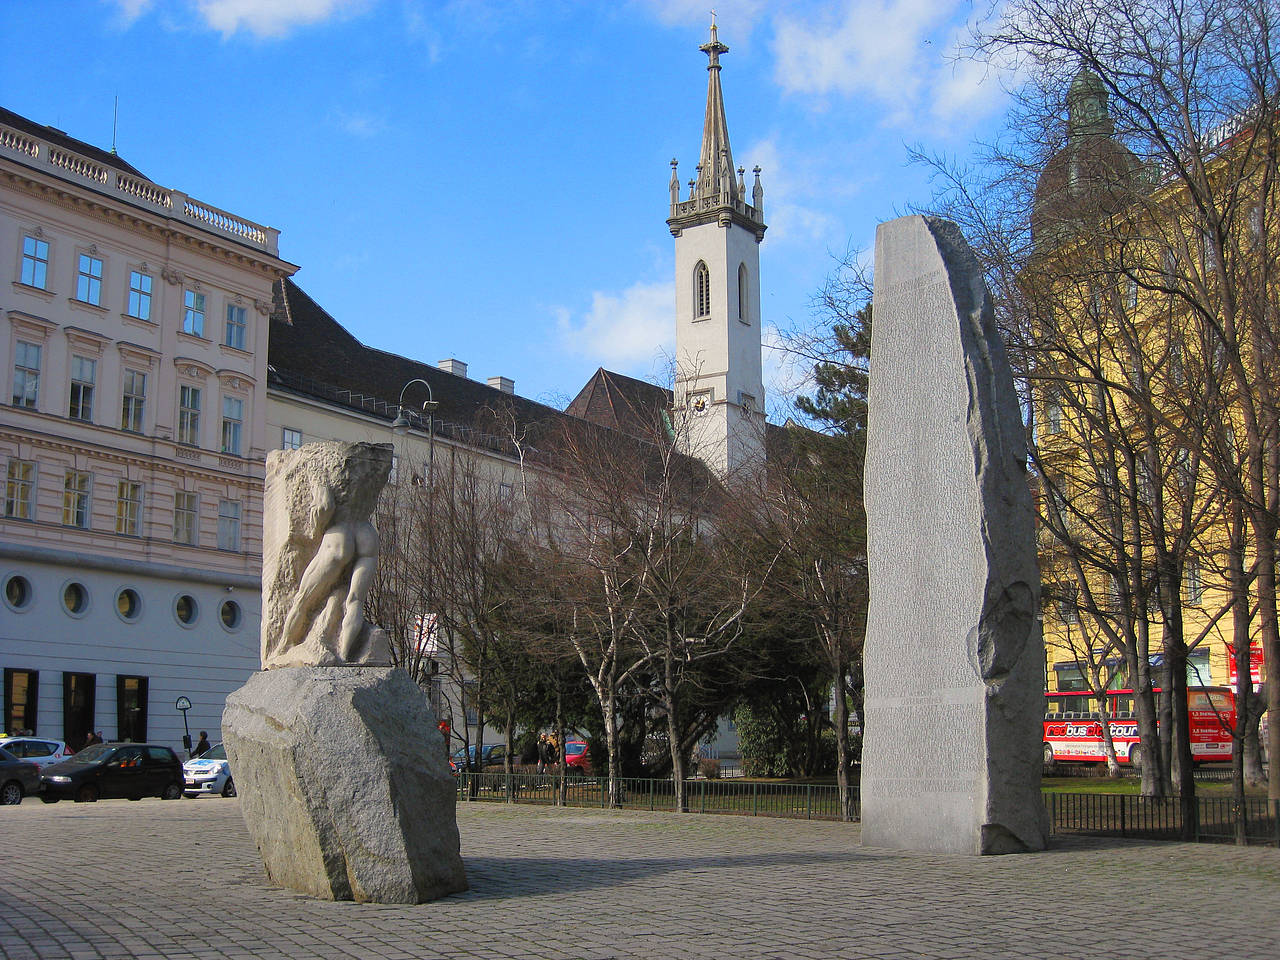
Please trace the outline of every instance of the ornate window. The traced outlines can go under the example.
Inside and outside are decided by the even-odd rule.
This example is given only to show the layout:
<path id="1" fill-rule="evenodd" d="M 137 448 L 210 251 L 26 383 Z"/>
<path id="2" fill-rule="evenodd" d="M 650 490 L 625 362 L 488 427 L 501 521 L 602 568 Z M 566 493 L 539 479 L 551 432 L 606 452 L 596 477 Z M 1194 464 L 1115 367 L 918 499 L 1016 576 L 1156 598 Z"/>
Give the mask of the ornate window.
<path id="1" fill-rule="evenodd" d="M 36 466 L 34 462 L 16 459 L 9 459 L 7 469 L 4 508 L 4 515 L 10 518 L 30 520 L 34 519 L 34 510 L 33 493 L 35 484 Z"/>
<path id="2" fill-rule="evenodd" d="M 88 472 L 69 470 L 65 473 L 64 484 L 63 524 L 84 529 L 90 527 L 90 505 L 91 477 Z"/>
<path id="3" fill-rule="evenodd" d="M 229 551 L 238 551 L 240 547 L 241 502 L 223 499 L 219 504 L 218 531 L 218 549 Z"/>
<path id="4" fill-rule="evenodd" d="M 126 369 L 124 375 L 121 426 L 122 430 L 138 433 L 143 432 L 144 422 L 144 410 L 146 387 L 146 373 L 141 371 Z"/>
<path id="5" fill-rule="evenodd" d="M 131 536 L 139 536 L 141 530 L 142 484 L 121 479 L 118 483 L 118 490 L 116 518 L 116 533 Z"/>
<path id="6" fill-rule="evenodd" d="M 222 434 L 221 453 L 239 455 L 241 451 L 244 400 L 235 397 L 223 396 Z"/>
<path id="7" fill-rule="evenodd" d="M 23 253 L 21 269 L 21 282 L 25 285 L 42 289 L 47 289 L 47 278 L 49 255 L 49 245 L 46 241 L 30 236 L 24 236 L 23 243 Z"/>
<path id="8" fill-rule="evenodd" d="M 184 314 L 182 332 L 199 337 L 204 337 L 203 331 L 205 316 L 205 294 L 189 289 L 184 292 Z"/>
<path id="9" fill-rule="evenodd" d="M 42 345 L 30 343 L 19 340 L 16 344 L 12 401 L 15 406 L 35 408 L 38 402 L 38 397 L 42 351 Z"/>
<path id="10" fill-rule="evenodd" d="M 179 389 L 179 408 L 178 443 L 199 446 L 199 427 L 201 403 L 201 388 L 188 385 L 182 385 Z"/>
<path id="11" fill-rule="evenodd" d="M 71 359 L 71 375 L 69 409 L 69 417 L 77 420 L 92 421 L 94 388 L 96 379 L 96 359 L 73 355 Z"/>
<path id="12" fill-rule="evenodd" d="M 224 345 L 244 351 L 246 340 L 246 309 L 242 306 L 228 304 L 226 310 L 225 338 Z"/>
<path id="13" fill-rule="evenodd" d="M 76 294 L 77 300 L 94 305 L 101 305 L 101 290 L 103 270 L 103 262 L 100 258 L 87 254 L 79 254 Z"/>
<path id="14" fill-rule="evenodd" d="M 740 263 L 738 270 L 738 319 L 744 323 L 750 323 L 750 318 L 748 313 L 749 293 L 749 281 L 747 268 L 745 263 Z"/>
<path id="15" fill-rule="evenodd" d="M 174 495 L 174 515 L 173 538 L 175 542 L 190 545 L 195 545 L 197 540 L 198 498 L 196 492 L 176 491 Z"/>
<path id="16" fill-rule="evenodd" d="M 694 319 L 702 319 L 710 316 L 711 308 L 711 298 L 709 270 L 704 261 L 699 261 L 694 270 Z"/>
<path id="17" fill-rule="evenodd" d="M 128 316 L 146 321 L 150 321 L 150 315 L 153 281 L 151 275 L 134 269 L 130 274 L 127 310 Z"/>

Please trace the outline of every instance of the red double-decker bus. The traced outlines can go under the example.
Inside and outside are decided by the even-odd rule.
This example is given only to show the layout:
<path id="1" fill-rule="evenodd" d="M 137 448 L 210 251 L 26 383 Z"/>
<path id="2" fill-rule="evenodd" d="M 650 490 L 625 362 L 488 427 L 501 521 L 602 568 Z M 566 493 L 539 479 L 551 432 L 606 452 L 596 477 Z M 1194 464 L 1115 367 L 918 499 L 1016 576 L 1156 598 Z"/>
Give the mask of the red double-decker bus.
<path id="1" fill-rule="evenodd" d="M 1057 762 L 1106 762 L 1097 694 L 1090 691 L 1047 692 L 1043 728 L 1045 765 Z M 1230 762 L 1232 750 L 1232 734 L 1236 720 L 1234 693 L 1227 687 L 1193 687 L 1188 690 L 1189 721 L 1192 757 L 1195 763 Z M 1141 749 L 1137 720 L 1133 705 L 1133 690 L 1108 690 L 1106 694 L 1110 730 L 1118 762 L 1141 765 Z M 1164 693 L 1156 689 L 1157 699 Z"/>

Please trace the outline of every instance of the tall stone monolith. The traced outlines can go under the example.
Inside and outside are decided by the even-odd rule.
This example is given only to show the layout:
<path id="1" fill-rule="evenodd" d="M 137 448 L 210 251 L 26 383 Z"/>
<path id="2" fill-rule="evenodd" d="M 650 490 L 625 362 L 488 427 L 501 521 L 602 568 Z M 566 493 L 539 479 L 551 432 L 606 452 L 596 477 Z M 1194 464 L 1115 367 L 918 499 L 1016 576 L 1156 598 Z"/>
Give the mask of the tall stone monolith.
<path id="1" fill-rule="evenodd" d="M 1017 395 L 978 260 L 954 223 L 911 215 L 880 225 L 877 232 L 865 489 L 870 596 L 865 648 L 865 735 L 862 770 L 863 844 L 940 853 L 991 854 L 1043 849 L 1047 842 L 1047 818 L 1040 792 L 1044 650 L 1037 614 L 1040 596 L 1025 434 Z"/>

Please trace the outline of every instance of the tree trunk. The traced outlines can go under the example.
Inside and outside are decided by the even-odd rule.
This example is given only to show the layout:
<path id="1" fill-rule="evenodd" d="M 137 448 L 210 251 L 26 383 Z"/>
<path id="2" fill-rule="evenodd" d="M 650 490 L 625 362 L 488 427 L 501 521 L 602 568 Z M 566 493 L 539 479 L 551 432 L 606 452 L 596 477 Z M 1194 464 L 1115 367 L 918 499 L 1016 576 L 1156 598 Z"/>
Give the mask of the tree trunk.
<path id="1" fill-rule="evenodd" d="M 608 755 L 608 806 L 615 808 L 621 807 L 620 765 L 618 751 L 618 735 L 616 693 L 610 688 L 602 703 L 602 718 L 604 722 Z"/>
<path id="2" fill-rule="evenodd" d="M 672 777 L 675 809 L 680 812 L 688 812 L 687 784 L 687 756 L 682 743 L 672 671 L 672 659 L 669 650 L 663 659 L 663 706 L 667 714 L 666 724 L 672 768 Z"/>
<path id="3" fill-rule="evenodd" d="M 837 765 L 836 770 L 841 820 L 847 822 L 855 820 L 853 798 L 850 788 L 850 758 L 848 728 L 848 705 L 845 695 L 845 668 L 841 662 L 833 686 L 835 694 L 834 718 L 837 754 Z"/>

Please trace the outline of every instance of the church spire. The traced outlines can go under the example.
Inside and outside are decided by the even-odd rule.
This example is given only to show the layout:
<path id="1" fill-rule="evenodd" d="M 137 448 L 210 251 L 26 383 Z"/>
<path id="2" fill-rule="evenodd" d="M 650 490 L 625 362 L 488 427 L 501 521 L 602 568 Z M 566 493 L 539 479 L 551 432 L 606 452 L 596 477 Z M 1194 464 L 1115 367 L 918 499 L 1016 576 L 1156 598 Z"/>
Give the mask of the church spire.
<path id="1" fill-rule="evenodd" d="M 753 171 L 756 175 L 751 198 L 746 197 L 745 170 L 735 170 L 730 144 L 720 76 L 720 56 L 730 49 L 718 39 L 718 30 L 713 10 L 709 41 L 698 48 L 708 56 L 708 83 L 701 152 L 695 175 L 689 182 L 688 200 L 680 201 L 676 161 L 672 160 L 672 172 L 669 187 L 671 198 L 671 215 L 667 222 L 676 237 L 685 227 L 709 219 L 718 221 L 724 227 L 734 220 L 752 231 L 759 242 L 763 237 L 765 229 L 762 212 L 763 191 L 759 181 L 759 167 Z"/>
<path id="2" fill-rule="evenodd" d="M 729 52 L 729 47 L 718 40 L 717 27 L 713 11 L 709 42 L 700 46 L 700 50 L 708 55 L 708 90 L 698 179 L 694 196 L 701 198 L 723 198 L 730 201 L 740 199 L 733 175 L 733 162 L 729 140 L 721 85 L 719 55 Z"/>

